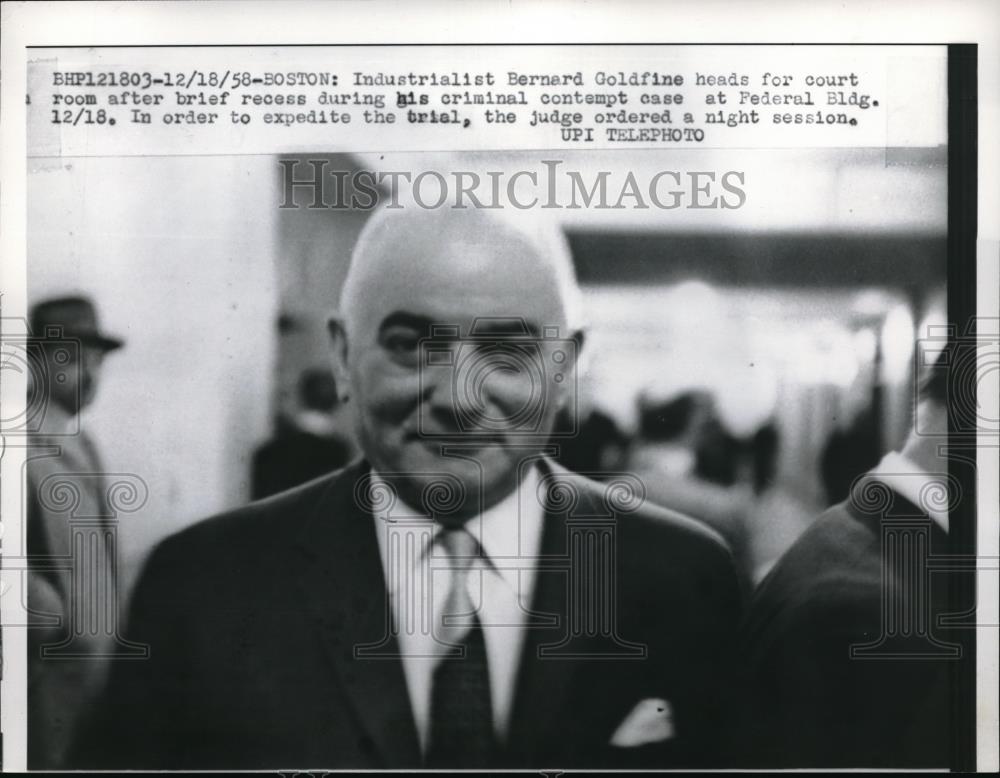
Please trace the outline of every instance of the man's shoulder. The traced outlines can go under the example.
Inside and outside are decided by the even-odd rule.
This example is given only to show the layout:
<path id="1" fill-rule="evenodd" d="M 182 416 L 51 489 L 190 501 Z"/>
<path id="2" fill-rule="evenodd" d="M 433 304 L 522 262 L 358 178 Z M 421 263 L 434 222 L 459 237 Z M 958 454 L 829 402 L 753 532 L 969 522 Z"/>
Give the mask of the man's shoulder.
<path id="1" fill-rule="evenodd" d="M 591 503 L 587 506 L 577 502 L 568 514 L 580 509 L 607 516 L 613 522 L 616 541 L 620 546 L 619 554 L 634 568 L 671 575 L 684 575 L 690 572 L 711 576 L 721 574 L 728 578 L 734 567 L 732 552 L 725 540 L 710 526 L 692 517 L 649 501 L 640 482 L 626 474 L 621 477 L 609 476 L 604 480 L 597 480 L 555 467 L 552 473 L 581 479 L 582 489 Z M 649 565 L 641 564 L 646 559 Z"/>
<path id="2" fill-rule="evenodd" d="M 793 623 L 834 625 L 877 609 L 881 594 L 882 574 L 879 537 L 876 526 L 851 510 L 846 502 L 832 506 L 820 515 L 779 560 L 755 592 L 747 626 L 748 632 L 777 628 L 779 624 L 789 625 Z"/>
<path id="3" fill-rule="evenodd" d="M 690 551 L 702 551 L 709 554 L 729 556 L 730 552 L 729 546 L 723 537 L 708 524 L 690 516 L 674 510 L 647 502 L 633 514 L 627 517 L 626 531 L 631 531 L 639 538 L 668 544 L 680 554 Z"/>
<path id="4" fill-rule="evenodd" d="M 860 582 L 879 578 L 879 537 L 876 524 L 853 512 L 846 501 L 830 507 L 814 521 L 779 560 L 761 586 L 761 591 L 783 583 L 794 585 L 797 589 L 803 580 L 820 584 L 830 579 L 849 578 Z"/>
<path id="5" fill-rule="evenodd" d="M 677 628 L 707 634 L 720 630 L 727 635 L 736 628 L 740 611 L 740 595 L 736 568 L 731 551 L 721 536 L 708 526 L 685 514 L 654 504 L 647 499 L 641 484 L 634 476 L 608 474 L 603 481 L 580 477 L 578 489 L 580 499 L 564 512 L 553 510 L 550 521 L 566 520 L 567 538 L 571 538 L 574 529 L 602 534 L 601 543 L 608 543 L 618 561 L 617 585 L 621 602 L 655 641 Z"/>
<path id="6" fill-rule="evenodd" d="M 158 544 L 152 555 L 157 559 L 181 557 L 201 560 L 214 565 L 226 561 L 235 561 L 242 557 L 249 561 L 250 557 L 262 554 L 274 555 L 290 545 L 297 539 L 302 528 L 322 505 L 326 505 L 345 479 L 350 479 L 355 467 L 349 466 L 291 489 L 203 519 L 169 536 Z"/>
<path id="7" fill-rule="evenodd" d="M 582 485 L 582 489 L 590 503 L 589 509 L 615 519 L 620 530 L 631 539 L 644 540 L 657 544 L 661 542 L 684 548 L 703 548 L 727 552 L 728 546 L 723 538 L 707 524 L 685 514 L 653 503 L 646 497 L 645 488 L 640 479 L 629 473 L 603 475 L 600 481 L 587 474 L 578 474 L 552 462 L 547 465 L 556 484 L 563 478 Z M 581 506 L 578 499 L 570 508 L 571 513 Z M 552 501 L 558 503 L 561 497 Z"/>

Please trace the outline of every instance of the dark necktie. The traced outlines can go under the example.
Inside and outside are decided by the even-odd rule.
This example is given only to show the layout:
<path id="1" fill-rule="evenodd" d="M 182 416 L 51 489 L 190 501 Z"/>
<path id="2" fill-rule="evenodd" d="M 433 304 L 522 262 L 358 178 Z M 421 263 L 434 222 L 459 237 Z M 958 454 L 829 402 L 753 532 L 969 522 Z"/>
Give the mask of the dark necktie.
<path id="1" fill-rule="evenodd" d="M 444 530 L 439 539 L 449 556 L 452 569 L 450 588 L 444 611 L 444 627 L 438 634 L 443 642 L 462 648 L 461 652 L 443 647 L 445 655 L 440 659 L 434 673 L 431 706 L 429 747 L 426 759 L 428 768 L 479 768 L 491 766 L 495 762 L 497 749 L 494 729 L 486 647 L 482 626 L 474 614 L 475 606 L 468 593 L 469 568 L 478 554 L 478 543 L 464 529 Z"/>

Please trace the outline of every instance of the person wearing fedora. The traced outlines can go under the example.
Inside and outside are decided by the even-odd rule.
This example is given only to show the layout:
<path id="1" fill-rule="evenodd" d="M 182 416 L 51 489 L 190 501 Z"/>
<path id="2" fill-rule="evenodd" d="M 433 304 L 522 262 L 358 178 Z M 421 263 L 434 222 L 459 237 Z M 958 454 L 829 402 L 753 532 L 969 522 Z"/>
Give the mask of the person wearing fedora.
<path id="1" fill-rule="evenodd" d="M 27 551 L 33 562 L 28 574 L 28 606 L 32 620 L 29 632 L 28 731 L 28 767 L 32 769 L 57 769 L 64 766 L 65 756 L 79 723 L 87 714 L 104 681 L 108 640 L 114 640 L 114 628 L 108 629 L 109 609 L 97 607 L 96 591 L 106 603 L 116 601 L 114 549 L 108 539 L 109 510 L 104 471 L 96 446 L 80 424 L 80 412 L 95 400 L 103 357 L 122 346 L 124 342 L 101 332 L 94 303 L 86 297 L 74 296 L 42 300 L 29 311 L 30 349 L 35 353 L 34 369 L 29 378 L 29 400 L 38 410 L 29 444 L 27 467 Z M 81 556 L 80 541 L 84 536 L 101 544 L 97 553 Z M 99 583 L 97 590 L 81 585 L 85 573 Z"/>

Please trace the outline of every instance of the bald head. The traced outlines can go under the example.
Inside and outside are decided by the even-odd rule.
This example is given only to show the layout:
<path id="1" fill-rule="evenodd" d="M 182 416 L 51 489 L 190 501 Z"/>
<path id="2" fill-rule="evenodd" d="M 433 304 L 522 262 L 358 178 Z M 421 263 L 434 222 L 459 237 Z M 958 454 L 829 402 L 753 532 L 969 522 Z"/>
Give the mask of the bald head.
<path id="1" fill-rule="evenodd" d="M 453 312 L 455 322 L 471 313 L 480 317 L 544 316 L 547 320 L 538 324 L 558 327 L 563 338 L 580 327 L 579 292 L 566 239 L 557 227 L 524 214 L 505 215 L 473 209 L 393 210 L 383 208 L 370 218 L 357 241 L 340 299 L 340 314 L 348 331 L 359 332 L 388 307 L 431 308 L 443 314 Z"/>

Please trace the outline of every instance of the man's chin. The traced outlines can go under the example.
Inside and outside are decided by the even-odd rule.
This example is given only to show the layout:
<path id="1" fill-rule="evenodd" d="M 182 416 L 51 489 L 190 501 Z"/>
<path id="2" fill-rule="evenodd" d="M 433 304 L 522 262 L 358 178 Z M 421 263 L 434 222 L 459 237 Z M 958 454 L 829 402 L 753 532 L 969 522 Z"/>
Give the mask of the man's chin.
<path id="1" fill-rule="evenodd" d="M 500 445 L 462 445 L 436 441 L 432 444 L 422 439 L 408 447 L 397 471 L 406 483 L 407 502 L 436 514 L 454 513 L 458 515 L 473 515 L 496 500 L 495 493 L 504 489 L 504 485 L 510 482 L 512 489 L 515 477 L 508 454 Z"/>

